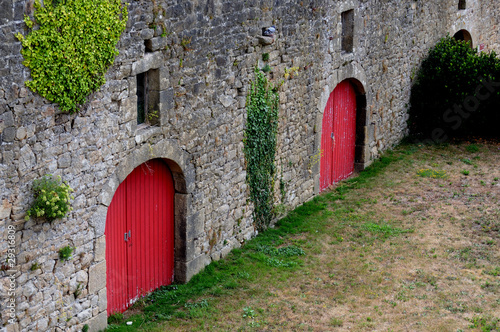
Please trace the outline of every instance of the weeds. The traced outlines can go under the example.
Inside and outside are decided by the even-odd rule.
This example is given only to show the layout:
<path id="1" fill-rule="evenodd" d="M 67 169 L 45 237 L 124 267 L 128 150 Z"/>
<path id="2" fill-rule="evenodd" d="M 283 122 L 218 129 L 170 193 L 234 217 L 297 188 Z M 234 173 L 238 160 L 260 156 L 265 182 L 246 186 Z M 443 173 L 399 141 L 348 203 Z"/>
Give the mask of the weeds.
<path id="1" fill-rule="evenodd" d="M 447 176 L 446 171 L 442 170 L 422 169 L 421 169 L 417 171 L 417 175 L 418 175 L 422 177 L 437 178 L 446 178 Z"/>

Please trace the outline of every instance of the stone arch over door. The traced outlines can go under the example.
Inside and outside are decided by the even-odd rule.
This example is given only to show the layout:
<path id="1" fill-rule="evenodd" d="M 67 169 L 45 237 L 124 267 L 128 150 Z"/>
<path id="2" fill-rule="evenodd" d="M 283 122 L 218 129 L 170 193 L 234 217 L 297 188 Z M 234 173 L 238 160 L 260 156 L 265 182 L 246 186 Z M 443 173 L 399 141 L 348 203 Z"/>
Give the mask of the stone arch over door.
<path id="1" fill-rule="evenodd" d="M 321 95 L 316 121 L 316 137 L 315 139 L 316 153 L 321 156 L 322 150 L 321 144 L 323 119 L 328 101 L 335 88 L 342 82 L 348 82 L 354 89 L 356 96 L 356 132 L 354 165 L 356 170 L 362 170 L 372 162 L 369 158 L 369 145 L 373 130 L 366 107 L 369 97 L 366 92 L 366 76 L 362 67 L 357 62 L 352 62 L 335 70 L 327 79 Z M 315 193 L 319 193 L 320 189 L 320 162 L 314 165 L 313 171 L 315 175 L 314 187 Z"/>
<path id="2" fill-rule="evenodd" d="M 204 228 L 203 219 L 190 210 L 191 198 L 195 185 L 195 172 L 190 155 L 179 147 L 175 141 L 166 139 L 152 145 L 146 144 L 133 151 L 118 164 L 115 171 L 104 185 L 98 199 L 98 204 L 89 223 L 95 229 L 95 253 L 94 262 L 90 268 L 89 275 L 89 293 L 98 295 L 101 299 L 106 292 L 106 265 L 105 254 L 106 242 L 104 234 L 108 208 L 118 187 L 134 169 L 152 159 L 160 159 L 167 165 L 172 175 L 175 192 L 174 201 L 174 280 L 181 283 L 186 282 L 206 265 L 206 258 L 202 256 L 195 257 L 194 239 Z M 99 310 L 105 312 L 107 308 L 107 300 L 98 302 Z"/>
<path id="3" fill-rule="evenodd" d="M 473 48 L 473 40 L 471 35 L 470 32 L 465 29 L 462 29 L 458 31 L 452 36 L 457 40 L 467 42 L 469 42 L 470 47 Z"/>

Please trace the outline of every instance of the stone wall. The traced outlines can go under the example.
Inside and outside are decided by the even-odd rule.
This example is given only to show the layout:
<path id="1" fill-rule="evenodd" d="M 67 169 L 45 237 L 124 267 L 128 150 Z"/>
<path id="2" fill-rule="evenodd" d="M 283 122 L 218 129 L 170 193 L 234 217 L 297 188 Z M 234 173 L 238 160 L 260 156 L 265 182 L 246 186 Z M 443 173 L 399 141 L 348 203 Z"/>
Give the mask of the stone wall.
<path id="1" fill-rule="evenodd" d="M 363 168 L 406 135 L 407 106 L 412 79 L 423 56 L 442 36 L 466 28 L 473 37 L 475 45 L 484 43 L 487 50 L 500 50 L 498 27 L 500 10 L 494 1 L 468 1 L 468 10 L 457 11 L 458 1 L 362 0 L 326 1 L 257 0 L 237 1 L 131 1 L 127 28 L 118 46 L 120 52 L 106 76 L 107 83 L 90 97 L 77 115 L 60 114 L 57 107 L 27 89 L 22 82 L 29 78 L 29 70 L 22 65 L 21 45 L 13 36 L 18 31 L 24 31 L 23 14 L 32 15 L 32 0 L 3 0 L 0 6 L 0 189 L 0 252 L 6 257 L 9 247 L 7 239 L 9 228 L 15 228 L 15 248 L 17 261 L 13 269 L 2 272 L 2 321 L 10 330 L 33 331 L 77 331 L 86 323 L 95 331 L 106 327 L 106 271 L 104 231 L 107 209 L 118 186 L 135 167 L 150 159 L 163 157 L 174 174 L 176 194 L 176 279 L 183 283 L 213 260 L 217 260 L 255 235 L 248 196 L 242 140 L 246 114 L 245 99 L 255 65 L 263 67 L 262 54 L 269 53 L 270 77 L 276 82 L 285 81 L 280 90 L 280 120 L 277 165 L 286 184 L 284 201 L 277 200 L 291 209 L 318 194 L 322 114 L 330 93 L 343 79 L 351 79 L 366 104 L 363 139 L 357 152 L 359 166 Z M 32 199 L 31 186 L 33 180 L 47 173 L 61 175 L 75 191 L 74 210 L 67 217 L 50 223 L 36 220 L 23 221 Z M 148 71 L 156 77 L 159 106 L 158 125 L 137 125 L 137 75 Z M 341 12 L 354 9 L 354 37 L 352 54 L 341 51 Z M 15 279 L 15 324 L 8 324 L 9 276 Z M 274 24 L 279 31 L 272 45 L 265 45 L 257 39 L 263 28 Z M 58 259 L 58 250 L 67 245 L 77 247 L 72 260 L 64 263 Z M 285 71 L 298 66 L 298 73 L 285 78 Z M 35 262 L 41 268 L 30 271 Z"/>

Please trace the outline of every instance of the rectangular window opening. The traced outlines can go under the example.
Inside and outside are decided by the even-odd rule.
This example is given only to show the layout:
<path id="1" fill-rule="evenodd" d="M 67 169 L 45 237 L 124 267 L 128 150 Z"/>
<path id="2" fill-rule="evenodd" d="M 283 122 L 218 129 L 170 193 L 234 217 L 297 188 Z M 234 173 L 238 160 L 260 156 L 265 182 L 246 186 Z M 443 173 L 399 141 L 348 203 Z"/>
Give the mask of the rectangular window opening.
<path id="1" fill-rule="evenodd" d="M 152 69 L 146 72 L 136 75 L 137 81 L 137 124 L 159 125 L 160 110 L 159 109 L 159 69 Z"/>
<path id="2" fill-rule="evenodd" d="M 354 10 L 352 9 L 347 11 L 346 11 L 341 14 L 342 24 L 342 44 L 341 42 L 342 51 L 349 53 L 353 53 L 354 35 Z"/>
<path id="3" fill-rule="evenodd" d="M 461 10 L 465 10 L 466 8 L 466 0 L 459 0 L 458 9 Z"/>

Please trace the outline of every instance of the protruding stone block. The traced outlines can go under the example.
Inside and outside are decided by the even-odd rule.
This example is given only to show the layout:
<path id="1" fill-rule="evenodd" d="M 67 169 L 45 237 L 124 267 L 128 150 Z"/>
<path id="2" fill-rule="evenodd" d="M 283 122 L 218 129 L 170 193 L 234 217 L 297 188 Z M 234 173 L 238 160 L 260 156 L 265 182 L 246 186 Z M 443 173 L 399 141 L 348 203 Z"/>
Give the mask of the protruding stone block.
<path id="1" fill-rule="evenodd" d="M 89 291 L 89 294 L 94 294 L 98 291 L 102 289 L 106 286 L 106 263 L 107 262 L 103 261 L 101 262 L 96 264 L 90 267 L 89 272 L 89 283 L 88 287 Z"/>
<path id="2" fill-rule="evenodd" d="M 97 262 L 103 261 L 105 258 L 105 250 L 106 248 L 105 237 L 104 235 L 96 239 L 95 247 L 94 252 L 94 261 Z"/>
<path id="3" fill-rule="evenodd" d="M 91 319 L 88 321 L 89 329 L 90 332 L 96 332 L 103 331 L 107 326 L 107 314 L 106 310 L 95 317 Z"/>

